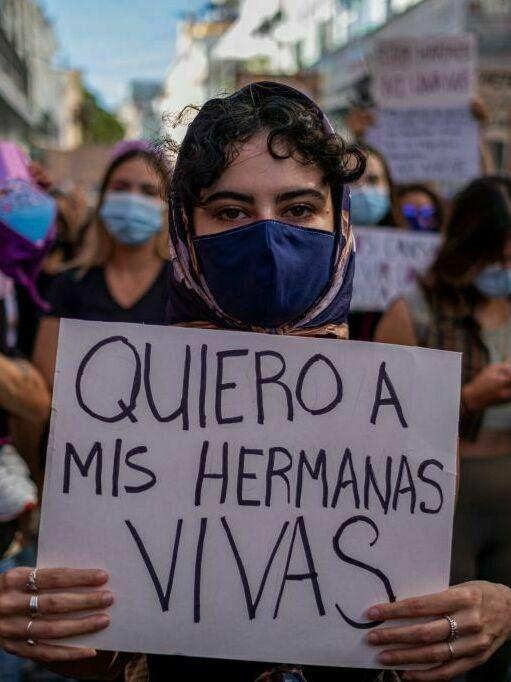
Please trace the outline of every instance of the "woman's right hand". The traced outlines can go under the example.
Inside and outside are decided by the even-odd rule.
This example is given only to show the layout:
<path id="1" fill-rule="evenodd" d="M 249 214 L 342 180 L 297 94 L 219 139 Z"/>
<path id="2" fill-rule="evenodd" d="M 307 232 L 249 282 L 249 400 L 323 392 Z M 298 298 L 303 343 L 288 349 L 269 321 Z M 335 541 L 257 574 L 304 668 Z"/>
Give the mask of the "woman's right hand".
<path id="1" fill-rule="evenodd" d="M 511 400 L 511 364 L 507 363 L 496 363 L 488 365 L 482 370 L 468 383 L 463 386 L 462 393 L 462 400 L 467 409 L 471 411 L 480 411 L 490 406 L 504 403 Z"/>
<path id="2" fill-rule="evenodd" d="M 103 589 L 108 580 L 108 575 L 104 570 L 58 568 L 38 569 L 36 574 L 37 592 L 31 592 L 27 586 L 31 568 L 21 567 L 12 569 L 0 575 L 0 645 L 8 653 L 47 664 L 79 660 L 96 656 L 96 650 L 89 648 L 80 648 L 65 646 L 65 638 L 101 631 L 109 625 L 110 617 L 102 611 L 113 603 L 113 593 Z M 31 617 L 29 603 L 33 594 L 38 594 L 38 618 Z M 29 644 L 28 639 L 34 640 L 35 644 Z M 62 644 L 54 642 L 63 639 Z"/>

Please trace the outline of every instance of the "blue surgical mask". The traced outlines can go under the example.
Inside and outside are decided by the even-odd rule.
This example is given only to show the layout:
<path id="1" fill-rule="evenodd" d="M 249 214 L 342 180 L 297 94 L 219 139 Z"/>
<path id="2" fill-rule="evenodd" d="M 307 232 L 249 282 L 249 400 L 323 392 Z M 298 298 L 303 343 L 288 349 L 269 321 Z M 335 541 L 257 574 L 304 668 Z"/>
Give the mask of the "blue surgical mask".
<path id="1" fill-rule="evenodd" d="M 108 192 L 100 210 L 100 216 L 111 236 L 123 244 L 134 246 L 143 244 L 161 230 L 162 224 L 162 208 L 161 201 L 153 198 L 127 192 Z"/>
<path id="2" fill-rule="evenodd" d="M 301 316 L 315 303 L 327 286 L 332 275 L 335 238 L 333 233 L 272 220 L 263 220 L 241 227 L 232 229 L 226 232 L 194 238 L 194 246 L 205 281 L 216 302 L 225 313 L 245 324 L 270 329 L 275 329 Z"/>
<path id="3" fill-rule="evenodd" d="M 391 207 L 389 193 L 382 188 L 369 185 L 351 186 L 351 218 L 354 225 L 368 226 L 378 224 L 388 213 Z"/>
<path id="4" fill-rule="evenodd" d="M 475 278 L 473 283 L 480 293 L 489 298 L 503 298 L 511 296 L 511 268 L 500 266 L 502 265 L 492 265 L 484 268 Z"/>

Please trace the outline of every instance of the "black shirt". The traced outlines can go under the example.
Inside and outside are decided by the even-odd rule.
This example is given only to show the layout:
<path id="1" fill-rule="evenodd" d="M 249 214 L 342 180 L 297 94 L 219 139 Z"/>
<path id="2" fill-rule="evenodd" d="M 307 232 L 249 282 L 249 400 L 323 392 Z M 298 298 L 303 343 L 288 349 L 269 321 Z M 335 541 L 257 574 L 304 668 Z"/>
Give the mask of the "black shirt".
<path id="1" fill-rule="evenodd" d="M 226 682 L 255 682 L 259 676 L 276 668 L 278 664 L 255 662 L 183 657 L 179 656 L 158 656 L 150 655 L 148 658 L 149 682 L 168 682 L 168 680 L 202 680 L 206 681 L 219 680 Z M 380 672 L 375 670 L 351 669 L 331 667 L 302 666 L 302 671 L 307 682 L 375 682 Z M 276 675 L 271 681 L 280 682 L 287 677 Z"/>
<path id="2" fill-rule="evenodd" d="M 71 318 L 92 321 L 144 323 L 149 324 L 164 324 L 166 320 L 166 309 L 168 273 L 168 265 L 163 263 L 160 272 L 148 290 L 130 308 L 123 308 L 112 296 L 107 285 L 103 267 L 93 267 L 82 275 L 78 269 L 72 269 L 61 274 L 52 282 L 48 295 L 48 299 L 51 306 L 50 315 L 61 318 Z"/>

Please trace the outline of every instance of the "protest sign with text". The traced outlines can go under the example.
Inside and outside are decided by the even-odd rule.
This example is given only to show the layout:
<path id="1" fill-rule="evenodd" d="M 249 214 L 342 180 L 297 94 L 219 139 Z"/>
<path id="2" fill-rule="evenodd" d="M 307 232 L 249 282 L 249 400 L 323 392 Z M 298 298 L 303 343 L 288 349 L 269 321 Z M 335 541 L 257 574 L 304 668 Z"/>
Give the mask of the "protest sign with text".
<path id="1" fill-rule="evenodd" d="M 438 36 L 427 38 L 396 38 L 379 41 L 375 56 L 376 74 L 376 98 L 380 107 L 393 109 L 400 108 L 449 108 L 467 105 L 475 93 L 475 70 L 476 48 L 473 36 Z"/>
<path id="2" fill-rule="evenodd" d="M 38 560 L 38 566 L 98 567 L 108 570 L 115 599 L 110 627 L 98 634 L 72 640 L 104 649 L 254 660 L 375 667 L 375 652 L 363 641 L 369 627 L 365 611 L 374 603 L 440 590 L 448 584 L 455 489 L 460 356 L 452 353 L 383 345 L 235 332 L 61 320 L 61 324 Z"/>
<path id="3" fill-rule="evenodd" d="M 351 305 L 352 311 L 385 311 L 390 303 L 410 290 L 416 283 L 418 276 L 424 273 L 432 262 L 440 246 L 441 235 L 437 233 L 424 233 L 392 228 L 368 227 L 355 227 L 357 253 L 353 295 Z"/>
<path id="4" fill-rule="evenodd" d="M 476 177 L 479 172 L 479 130 L 469 107 L 475 91 L 476 46 L 472 35 L 423 38 L 394 38 L 381 41 L 377 48 L 374 62 L 375 96 L 377 102 L 376 123 L 367 133 L 367 141 L 385 156 L 390 166 L 394 180 L 399 183 L 451 181 L 462 182 Z"/>
<path id="5" fill-rule="evenodd" d="M 479 148 L 477 123 L 468 109 L 420 109 L 398 110 L 382 109 L 378 111 L 375 125 L 368 130 L 367 137 L 369 143 L 383 154 L 389 160 L 394 180 L 401 183 L 428 181 L 461 181 L 475 178 L 479 171 Z"/>

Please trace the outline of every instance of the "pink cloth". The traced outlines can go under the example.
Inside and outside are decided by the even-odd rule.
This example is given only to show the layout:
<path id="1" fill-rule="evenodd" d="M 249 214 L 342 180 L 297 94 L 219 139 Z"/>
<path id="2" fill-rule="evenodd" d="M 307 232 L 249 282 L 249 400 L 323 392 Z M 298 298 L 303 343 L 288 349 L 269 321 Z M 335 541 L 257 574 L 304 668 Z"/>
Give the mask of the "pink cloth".
<path id="1" fill-rule="evenodd" d="M 0 186 L 4 185 L 11 180 L 23 180 L 33 184 L 29 169 L 29 162 L 28 158 L 21 148 L 12 142 L 4 141 L 0 141 Z"/>

